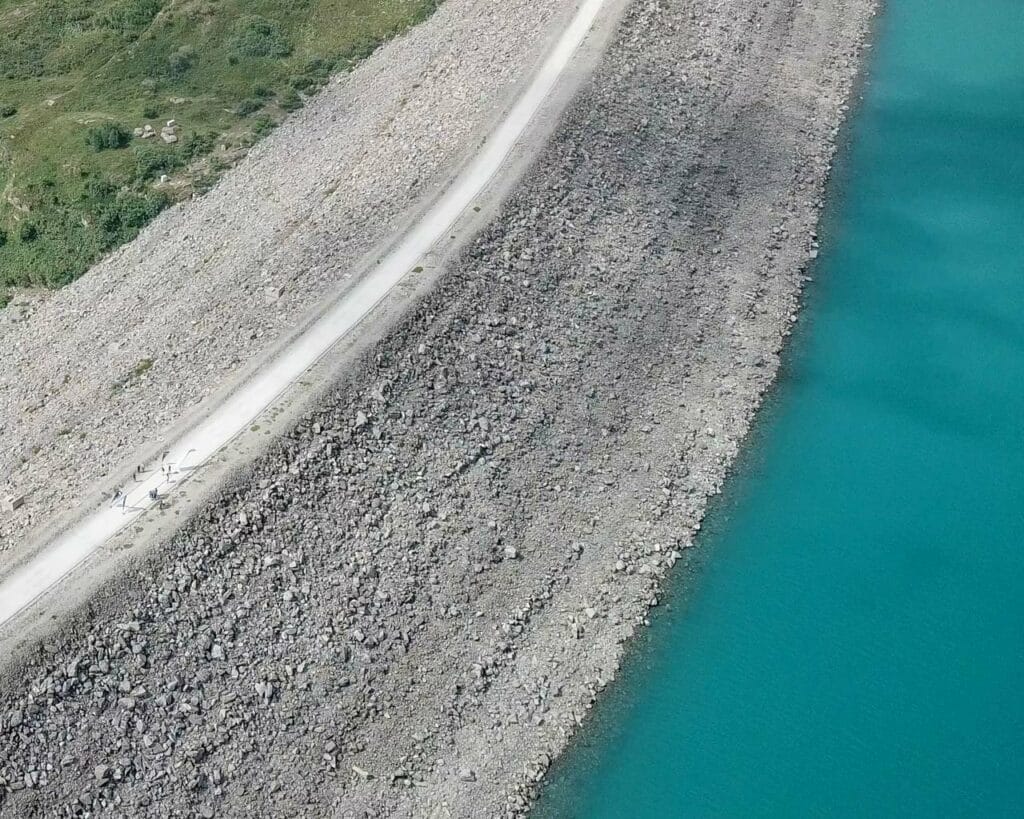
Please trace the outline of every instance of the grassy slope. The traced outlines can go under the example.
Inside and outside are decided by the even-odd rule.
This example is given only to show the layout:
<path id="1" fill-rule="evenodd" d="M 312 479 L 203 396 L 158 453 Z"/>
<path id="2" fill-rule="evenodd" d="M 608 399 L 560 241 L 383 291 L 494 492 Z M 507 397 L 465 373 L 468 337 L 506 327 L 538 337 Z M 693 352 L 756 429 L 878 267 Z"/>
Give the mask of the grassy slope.
<path id="1" fill-rule="evenodd" d="M 379 42 L 427 16 L 438 0 L 0 0 L 0 307 L 9 286 L 61 286 L 82 274 L 102 253 L 133 237 L 144 223 L 169 202 L 206 187 L 224 167 L 325 81 L 329 72 L 345 68 L 370 53 Z M 180 125 L 178 144 L 167 146 L 159 139 L 130 139 L 125 147 L 97 150 L 86 142 L 91 129 L 113 122 L 129 132 L 149 122 L 157 130 L 172 117 Z"/>

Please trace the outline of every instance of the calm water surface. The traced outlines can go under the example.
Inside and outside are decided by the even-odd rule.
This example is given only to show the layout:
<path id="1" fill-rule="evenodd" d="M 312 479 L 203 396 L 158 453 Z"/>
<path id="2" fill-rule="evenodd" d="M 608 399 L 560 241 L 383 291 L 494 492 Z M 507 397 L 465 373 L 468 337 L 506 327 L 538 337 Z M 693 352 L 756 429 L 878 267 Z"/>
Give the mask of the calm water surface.
<path id="1" fill-rule="evenodd" d="M 555 769 L 538 813 L 544 817 L 971 816 L 1024 817 L 1024 0 L 890 0 L 878 27 L 864 100 L 852 121 L 826 221 L 825 245 L 806 313 L 777 390 L 728 493 L 712 512 L 693 571 L 685 575 L 572 753 Z"/>

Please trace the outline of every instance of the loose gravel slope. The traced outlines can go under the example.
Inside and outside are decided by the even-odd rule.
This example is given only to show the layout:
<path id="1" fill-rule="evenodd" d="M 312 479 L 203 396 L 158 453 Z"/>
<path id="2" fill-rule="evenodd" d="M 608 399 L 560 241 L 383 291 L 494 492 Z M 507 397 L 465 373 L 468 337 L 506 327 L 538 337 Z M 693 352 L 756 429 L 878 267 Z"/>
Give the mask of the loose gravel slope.
<path id="1" fill-rule="evenodd" d="M 497 219 L 447 271 L 433 293 L 284 439 L 136 571 L 112 585 L 0 686 L 0 816 L 495 816 L 523 814 L 537 782 L 617 668 L 624 645 L 656 599 L 664 574 L 689 548 L 709 495 L 717 490 L 775 370 L 814 245 L 814 229 L 842 107 L 853 83 L 872 0 L 634 0 L 598 74 L 573 105 L 547 149 Z"/>

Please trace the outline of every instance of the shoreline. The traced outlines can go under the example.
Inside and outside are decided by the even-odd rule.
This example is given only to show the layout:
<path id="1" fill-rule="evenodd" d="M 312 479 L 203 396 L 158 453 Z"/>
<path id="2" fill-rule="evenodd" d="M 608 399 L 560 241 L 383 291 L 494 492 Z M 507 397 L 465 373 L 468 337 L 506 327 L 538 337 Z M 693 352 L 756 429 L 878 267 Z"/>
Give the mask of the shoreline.
<path id="1" fill-rule="evenodd" d="M 146 562 L 109 587 L 22 669 L 26 676 L 0 685 L 0 817 L 58 805 L 104 803 L 133 815 L 174 815 L 201 810 L 228 817 L 258 798 L 278 815 L 403 816 L 523 815 L 531 806 L 537 785 L 611 678 L 661 588 L 661 579 L 691 544 L 709 496 L 717 492 L 778 366 L 778 356 L 795 314 L 840 121 L 874 3 L 780 1 L 711 11 L 703 4 L 634 1 L 596 74 L 573 102 L 550 142 L 496 219 L 447 270 L 434 291 L 286 436 L 193 520 Z M 62 736 L 59 752 L 40 739 Z"/>
<path id="2" fill-rule="evenodd" d="M 536 816 L 544 819 L 555 814 L 536 813 L 552 775 L 561 767 L 579 765 L 571 758 L 581 752 L 580 745 L 587 742 L 587 731 L 594 731 L 594 718 L 589 712 L 598 707 L 598 699 L 607 699 L 609 689 L 620 684 L 620 677 L 627 664 L 639 662 L 643 647 L 639 644 L 644 630 L 651 625 L 650 616 L 662 603 L 662 595 L 683 596 L 688 579 L 671 573 L 675 566 L 671 564 L 658 575 L 647 604 L 637 607 L 633 615 L 633 629 L 612 660 L 610 674 L 595 681 L 595 692 L 582 703 L 583 715 L 575 718 L 575 726 L 545 748 L 532 783 L 526 784 L 526 806 L 508 815 L 517 819 Z M 815 205 L 819 213 L 811 231 L 813 250 L 805 268 L 808 276 L 801 276 L 793 295 L 795 308 L 789 319 L 793 323 L 803 320 L 806 290 L 818 279 L 814 274 L 818 245 L 827 242 L 827 236 L 820 232 L 827 224 L 822 217 L 835 193 L 829 190 L 835 183 L 836 159 L 847 148 L 843 138 L 848 122 L 860 100 L 865 83 L 870 80 L 867 51 L 874 46 L 876 24 L 886 5 L 885 0 L 865 0 L 861 14 L 863 25 L 854 43 L 857 55 L 845 89 L 838 94 L 841 101 L 836 118 L 831 123 L 831 135 L 822 148 L 828 157 L 828 165 L 820 183 Z M 736 440 L 737 448 L 725 467 L 720 480 L 703 499 L 704 507 L 693 526 L 690 539 L 676 558 L 683 570 L 689 567 L 690 551 L 699 548 L 698 539 L 712 498 L 722 494 L 751 445 L 760 416 L 779 384 L 779 374 L 793 328 L 783 325 L 780 343 L 775 351 L 779 358 L 744 420 L 745 427 Z"/>

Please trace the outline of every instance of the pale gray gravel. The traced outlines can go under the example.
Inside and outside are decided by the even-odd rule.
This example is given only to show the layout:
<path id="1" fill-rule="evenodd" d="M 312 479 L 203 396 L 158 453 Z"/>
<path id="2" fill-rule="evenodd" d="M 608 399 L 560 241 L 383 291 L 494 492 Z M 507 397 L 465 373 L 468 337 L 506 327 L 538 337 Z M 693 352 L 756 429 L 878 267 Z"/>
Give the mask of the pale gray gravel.
<path id="1" fill-rule="evenodd" d="M 836 134 L 874 4 L 869 0 L 634 0 L 596 78 L 580 95 L 535 167 L 496 220 L 444 275 L 434 292 L 277 446 L 137 570 L 112 585 L 0 686 L 0 816 L 517 816 L 527 811 L 534 788 L 619 665 L 624 645 L 657 599 L 666 570 L 686 555 L 710 494 L 717 491 L 773 375 L 815 244 L 814 230 Z"/>

